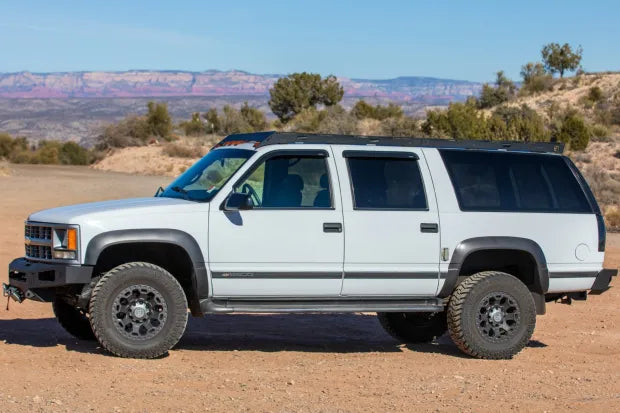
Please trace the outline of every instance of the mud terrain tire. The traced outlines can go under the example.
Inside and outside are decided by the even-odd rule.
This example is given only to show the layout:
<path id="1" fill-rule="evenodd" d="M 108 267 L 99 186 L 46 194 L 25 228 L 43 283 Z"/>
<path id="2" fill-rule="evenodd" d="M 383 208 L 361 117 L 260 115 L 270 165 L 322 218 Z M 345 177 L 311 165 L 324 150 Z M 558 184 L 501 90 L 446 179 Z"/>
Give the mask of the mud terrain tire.
<path id="1" fill-rule="evenodd" d="M 132 262 L 118 266 L 103 275 L 94 288 L 89 304 L 91 326 L 95 335 L 102 346 L 111 353 L 119 357 L 136 358 L 156 358 L 164 355 L 177 344 L 185 330 L 188 317 L 188 306 L 186 297 L 180 284 L 169 272 L 158 266 L 144 262 Z"/>
<path id="2" fill-rule="evenodd" d="M 477 273 L 467 278 L 457 286 L 450 298 L 447 311 L 448 330 L 453 341 L 464 353 L 474 357 L 486 359 L 510 359 L 527 345 L 534 331 L 536 319 L 535 303 L 529 290 L 520 280 L 510 274 L 494 271 L 486 271 Z"/>

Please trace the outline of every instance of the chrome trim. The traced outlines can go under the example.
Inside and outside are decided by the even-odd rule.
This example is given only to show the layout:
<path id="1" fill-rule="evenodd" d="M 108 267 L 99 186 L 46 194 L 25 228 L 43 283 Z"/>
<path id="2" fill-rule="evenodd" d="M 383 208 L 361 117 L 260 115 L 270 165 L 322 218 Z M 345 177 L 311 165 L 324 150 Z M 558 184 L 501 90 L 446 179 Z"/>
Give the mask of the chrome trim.
<path id="1" fill-rule="evenodd" d="M 25 221 L 24 226 L 30 226 L 47 227 L 51 228 L 51 239 L 47 239 L 33 238 L 25 237 L 25 245 L 28 245 L 29 240 L 30 245 L 49 246 L 53 257 L 54 241 L 54 229 L 67 229 L 71 228 L 76 229 L 77 233 L 76 239 L 77 243 L 76 259 L 72 260 L 64 259 L 53 259 L 55 258 L 46 259 L 28 256 L 24 255 L 29 261 L 47 263 L 54 263 L 71 265 L 80 264 L 81 262 L 81 234 L 79 225 L 73 224 L 64 224 L 33 221 Z"/>

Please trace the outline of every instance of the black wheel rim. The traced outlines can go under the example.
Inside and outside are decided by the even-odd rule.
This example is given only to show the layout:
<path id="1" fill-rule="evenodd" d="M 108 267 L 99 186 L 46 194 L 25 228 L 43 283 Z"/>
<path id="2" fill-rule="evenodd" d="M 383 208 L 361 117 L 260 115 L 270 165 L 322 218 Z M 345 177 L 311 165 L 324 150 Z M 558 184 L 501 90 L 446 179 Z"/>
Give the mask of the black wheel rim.
<path id="1" fill-rule="evenodd" d="M 147 340 L 157 335 L 163 328 L 167 319 L 168 313 L 166 301 L 158 290 L 151 286 L 145 285 L 133 285 L 124 289 L 115 297 L 112 308 L 111 315 L 115 326 L 118 332 L 124 337 L 133 340 Z"/>
<path id="2" fill-rule="evenodd" d="M 520 308 L 515 298 L 509 294 L 504 292 L 494 292 L 485 296 L 479 303 L 477 317 L 477 327 L 482 337 L 491 342 L 497 343 L 509 340 L 513 337 L 520 324 Z"/>

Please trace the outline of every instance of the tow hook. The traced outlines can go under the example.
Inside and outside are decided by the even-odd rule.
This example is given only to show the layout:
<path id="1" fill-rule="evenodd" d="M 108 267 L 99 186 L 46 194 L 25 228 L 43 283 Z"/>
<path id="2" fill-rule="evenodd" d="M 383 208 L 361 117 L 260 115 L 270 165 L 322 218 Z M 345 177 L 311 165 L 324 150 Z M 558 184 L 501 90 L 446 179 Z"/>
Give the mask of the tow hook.
<path id="1" fill-rule="evenodd" d="M 9 308 L 9 303 L 8 299 L 10 298 L 19 303 L 22 303 L 25 299 L 24 295 L 21 290 L 14 286 L 6 285 L 8 284 L 4 283 L 2 284 L 3 292 L 3 296 L 8 298 L 7 299 L 7 311 Z"/>

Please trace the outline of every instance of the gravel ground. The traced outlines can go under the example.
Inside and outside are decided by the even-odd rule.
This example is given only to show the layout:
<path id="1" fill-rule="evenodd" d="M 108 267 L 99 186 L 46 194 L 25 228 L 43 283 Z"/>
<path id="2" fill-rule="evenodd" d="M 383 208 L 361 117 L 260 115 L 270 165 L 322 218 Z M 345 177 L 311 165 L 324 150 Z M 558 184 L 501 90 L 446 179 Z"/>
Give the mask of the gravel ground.
<path id="1" fill-rule="evenodd" d="M 485 361 L 464 357 L 446 335 L 429 345 L 400 346 L 384 333 L 373 315 L 216 315 L 190 320 L 186 334 L 171 355 L 157 360 L 129 360 L 109 356 L 95 343 L 75 340 L 57 325 L 49 304 L 30 302 L 22 304 L 11 303 L 10 312 L 0 308 L 0 411 L 267 411 L 271 412 L 484 411 L 563 411 L 567 410 L 620 411 L 620 313 L 617 306 L 620 290 L 613 288 L 605 294 L 571 305 L 549 304 L 547 315 L 539 317 L 534 335 L 527 348 L 511 361 Z M 168 182 L 170 178 L 134 176 L 73 167 L 11 166 L 13 176 L 0 177 L 0 188 L 4 196 L 0 211 L 3 230 L 0 236 L 0 267 L 6 268 L 11 259 L 23 253 L 23 221 L 33 210 L 78 202 L 152 194 L 157 186 Z M 617 268 L 620 264 L 620 234 L 609 234 L 606 266 Z"/>

